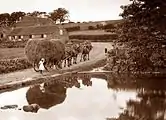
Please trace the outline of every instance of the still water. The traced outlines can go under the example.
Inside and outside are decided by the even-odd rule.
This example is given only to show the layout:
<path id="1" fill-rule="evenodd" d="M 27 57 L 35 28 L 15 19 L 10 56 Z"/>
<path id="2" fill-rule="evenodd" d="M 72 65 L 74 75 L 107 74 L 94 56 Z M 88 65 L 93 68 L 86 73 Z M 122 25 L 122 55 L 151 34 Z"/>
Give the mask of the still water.
<path id="1" fill-rule="evenodd" d="M 165 114 L 166 102 L 165 98 L 166 96 L 165 91 L 165 87 L 164 83 L 166 83 L 163 78 L 156 82 L 156 79 L 154 80 L 150 78 L 142 79 L 144 78 L 135 78 L 124 75 L 112 75 L 108 74 L 96 75 L 87 74 L 83 76 L 82 75 L 72 76 L 67 76 L 60 82 L 52 81 L 38 85 L 34 85 L 24 88 L 23 88 L 10 92 L 0 93 L 0 107 L 6 105 L 18 105 L 18 109 L 23 107 L 21 106 L 35 103 L 39 104 L 41 108 L 37 113 L 25 112 L 22 110 L 14 109 L 10 109 L 0 110 L 0 120 L 56 120 L 106 120 L 106 118 L 115 118 L 123 120 L 132 119 L 130 120 L 140 119 L 149 120 L 147 119 L 156 120 L 164 120 Z"/>

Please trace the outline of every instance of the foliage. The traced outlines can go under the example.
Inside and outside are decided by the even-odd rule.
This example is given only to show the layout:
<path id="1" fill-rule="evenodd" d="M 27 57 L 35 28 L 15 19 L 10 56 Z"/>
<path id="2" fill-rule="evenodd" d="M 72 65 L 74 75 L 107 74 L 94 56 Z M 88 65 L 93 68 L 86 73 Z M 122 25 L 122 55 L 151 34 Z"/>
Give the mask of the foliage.
<path id="1" fill-rule="evenodd" d="M 15 23 L 17 22 L 15 21 L 19 21 L 20 17 L 22 17 L 26 15 L 26 13 L 20 11 L 18 12 L 14 12 L 10 14 L 8 13 L 4 13 L 0 14 L 0 26 L 6 26 L 4 27 L 8 26 L 11 26 Z"/>
<path id="2" fill-rule="evenodd" d="M 88 30 L 94 30 L 97 29 L 93 26 L 88 26 Z"/>
<path id="3" fill-rule="evenodd" d="M 32 67 L 31 64 L 30 65 L 27 59 L 16 58 L 14 59 L 1 59 L 0 62 L 0 74 L 12 72 L 19 70 L 27 69 L 28 68 Z"/>
<path id="4" fill-rule="evenodd" d="M 104 26 L 101 24 L 97 24 L 96 27 L 98 29 L 103 29 Z"/>
<path id="5" fill-rule="evenodd" d="M 107 24 L 103 26 L 103 29 L 114 29 L 115 28 L 114 24 Z"/>
<path id="6" fill-rule="evenodd" d="M 26 14 L 29 16 L 33 16 L 36 17 L 40 15 L 44 14 L 44 15 L 48 13 L 45 12 L 35 11 L 31 13 L 30 12 Z"/>
<path id="7" fill-rule="evenodd" d="M 59 22 L 61 23 L 65 21 L 67 18 L 68 20 L 69 15 L 69 11 L 64 8 L 59 8 L 55 10 L 52 12 L 48 14 L 50 14 L 50 18 L 54 21 L 55 21 L 56 24 L 57 20 L 61 21 Z"/>
<path id="8" fill-rule="evenodd" d="M 109 40 L 113 41 L 113 40 L 117 39 L 118 36 L 115 34 L 104 34 L 106 35 L 102 34 L 104 35 L 71 35 L 70 34 L 69 39 L 73 39 L 86 40 L 101 40 L 99 41 L 103 40 L 102 41 L 108 40 L 111 41 Z"/>
<path id="9" fill-rule="evenodd" d="M 165 56 L 166 50 L 162 41 L 164 41 L 166 37 L 165 33 L 166 23 L 164 22 L 166 19 L 166 15 L 165 17 L 166 12 L 165 8 L 166 6 L 166 2 L 163 0 L 156 0 L 152 1 L 146 0 L 131 0 L 131 4 L 125 6 L 121 6 L 122 10 L 123 8 L 123 12 L 121 15 L 124 19 L 123 23 L 118 25 L 116 33 L 119 34 L 119 38 L 117 42 L 124 42 L 129 51 L 129 58 L 125 59 L 125 60 L 128 64 L 129 65 L 135 63 L 135 69 L 132 70 L 135 71 L 160 71 L 160 70 L 165 68 L 165 66 L 166 54 Z M 118 60 L 122 59 L 120 56 Z"/>
<path id="10" fill-rule="evenodd" d="M 1 41 L 0 44 L 0 48 L 24 48 L 27 42 L 27 40 L 18 41 L 14 41 L 4 40 L 5 41 Z"/>
<path id="11" fill-rule="evenodd" d="M 80 30 L 80 26 L 76 26 L 74 27 L 70 27 L 66 28 L 67 32 L 78 31 Z"/>
<path id="12" fill-rule="evenodd" d="M 65 21 L 67 18 L 68 20 L 69 14 L 68 10 L 64 9 L 66 8 L 59 8 L 55 10 L 49 14 L 45 12 L 35 11 L 31 13 L 32 12 L 24 13 L 26 12 L 21 12 L 21 11 L 10 13 L 12 14 L 6 13 L 1 13 L 0 16 L 0 27 L 3 26 L 14 26 L 17 21 L 19 21 L 21 17 L 26 16 L 24 15 L 37 17 L 41 15 L 46 15 L 52 19 L 53 21 L 57 22 L 59 19 L 60 23 Z"/>

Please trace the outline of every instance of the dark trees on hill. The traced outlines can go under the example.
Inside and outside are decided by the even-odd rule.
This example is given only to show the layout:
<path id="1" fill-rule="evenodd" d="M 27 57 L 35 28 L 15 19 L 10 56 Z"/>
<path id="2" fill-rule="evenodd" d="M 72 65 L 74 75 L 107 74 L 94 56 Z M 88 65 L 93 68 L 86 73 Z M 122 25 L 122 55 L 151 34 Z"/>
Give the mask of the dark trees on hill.
<path id="1" fill-rule="evenodd" d="M 20 17 L 22 17 L 26 15 L 26 13 L 20 11 L 18 12 L 14 12 L 10 14 L 8 13 L 4 13 L 0 14 L 0 26 L 10 26 L 14 24 L 15 23 L 17 22 L 15 21 L 19 21 Z"/>
<path id="2" fill-rule="evenodd" d="M 0 26 L 13 26 L 16 22 L 20 20 L 20 17 L 22 17 L 26 15 L 29 16 L 37 17 L 41 15 L 47 15 L 47 17 L 50 17 L 53 21 L 57 22 L 59 19 L 60 23 L 61 23 L 68 19 L 69 17 L 69 11 L 64 8 L 59 8 L 50 13 L 49 14 L 45 12 L 35 11 L 31 13 L 31 12 L 26 13 L 24 12 L 18 11 L 20 12 L 14 12 L 10 14 L 8 13 L 1 13 L 0 16 Z"/>

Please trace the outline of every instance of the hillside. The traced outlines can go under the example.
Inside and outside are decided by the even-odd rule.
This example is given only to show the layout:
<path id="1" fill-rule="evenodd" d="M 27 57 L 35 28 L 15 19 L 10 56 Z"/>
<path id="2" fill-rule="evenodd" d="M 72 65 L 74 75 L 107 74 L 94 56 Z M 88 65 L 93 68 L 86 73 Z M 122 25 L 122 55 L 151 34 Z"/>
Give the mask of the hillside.
<path id="1" fill-rule="evenodd" d="M 64 28 L 74 27 L 76 26 L 80 26 L 80 29 L 83 30 L 87 30 L 89 26 L 96 26 L 96 25 L 101 23 L 104 22 L 107 24 L 116 24 L 122 22 L 122 20 L 109 20 L 107 21 L 95 21 L 91 22 L 77 23 L 65 23 L 61 24 L 65 27 Z"/>

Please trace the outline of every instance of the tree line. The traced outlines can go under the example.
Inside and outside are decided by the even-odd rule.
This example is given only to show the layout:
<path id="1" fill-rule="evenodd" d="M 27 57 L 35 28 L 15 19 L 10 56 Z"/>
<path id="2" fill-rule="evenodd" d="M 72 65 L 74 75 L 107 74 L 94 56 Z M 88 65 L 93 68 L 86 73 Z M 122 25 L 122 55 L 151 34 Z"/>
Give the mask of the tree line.
<path id="1" fill-rule="evenodd" d="M 128 67 L 131 63 L 131 65 L 136 67 L 133 67 L 132 71 L 164 71 L 162 70 L 166 68 L 166 40 L 165 42 L 166 36 L 166 8 L 165 10 L 166 5 L 166 1 L 164 0 L 130 0 L 130 4 L 122 6 L 121 7 L 123 11 L 120 15 L 123 17 L 123 23 L 119 24 L 119 25 L 116 32 L 119 36 L 117 41 L 114 42 L 124 43 L 128 49 L 128 50 L 125 56 L 120 56 L 116 59 L 122 60 L 122 64 L 124 60 L 127 64 Z"/>
<path id="2" fill-rule="evenodd" d="M 42 15 L 48 16 L 47 17 L 52 19 L 55 23 L 58 21 L 61 23 L 64 22 L 64 21 L 69 19 L 69 11 L 67 9 L 63 8 L 59 8 L 55 10 L 54 10 L 51 12 L 50 13 L 37 11 L 32 12 L 28 12 L 28 13 L 20 11 L 16 12 L 12 12 L 11 14 L 7 13 L 1 13 L 0 16 L 0 26 L 6 26 L 4 27 L 9 26 L 9 27 L 13 26 L 18 20 L 19 22 L 21 16 L 21 18 L 24 16 L 32 16 L 36 17 Z"/>

